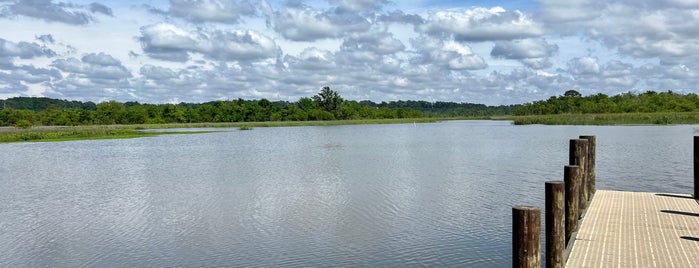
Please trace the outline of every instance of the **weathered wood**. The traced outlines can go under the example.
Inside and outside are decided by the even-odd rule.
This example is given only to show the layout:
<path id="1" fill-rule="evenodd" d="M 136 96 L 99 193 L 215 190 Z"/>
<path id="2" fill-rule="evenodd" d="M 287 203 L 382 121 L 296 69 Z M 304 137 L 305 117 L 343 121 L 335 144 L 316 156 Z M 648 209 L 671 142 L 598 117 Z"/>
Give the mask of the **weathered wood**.
<path id="1" fill-rule="evenodd" d="M 699 136 L 694 136 L 693 146 L 694 148 L 693 153 L 694 151 L 694 195 L 694 199 L 699 199 Z"/>
<path id="2" fill-rule="evenodd" d="M 568 243 L 573 233 L 578 230 L 580 213 L 579 198 L 580 177 L 579 174 L 579 166 L 573 165 L 569 165 L 564 167 L 565 200 L 565 227 L 566 231 L 565 238 L 566 243 Z"/>
<path id="3" fill-rule="evenodd" d="M 584 139 L 588 140 L 588 152 L 586 162 L 586 166 L 587 186 L 589 196 L 588 197 L 588 203 L 596 191 L 596 170 L 595 172 L 596 164 L 596 136 L 590 135 L 585 135 L 580 137 L 580 139 Z"/>
<path id="4" fill-rule="evenodd" d="M 513 219 L 512 224 L 513 241 L 512 245 L 513 251 L 513 267 L 523 267 L 532 268 L 541 266 L 540 246 L 541 220 L 541 211 L 538 207 L 526 206 L 512 206 Z"/>
<path id="5" fill-rule="evenodd" d="M 569 164 L 579 166 L 580 182 L 579 190 L 579 194 L 580 202 L 579 200 L 580 211 L 584 210 L 587 206 L 589 198 L 588 188 L 587 183 L 586 168 L 585 164 L 587 158 L 588 140 L 584 139 L 571 139 L 570 141 Z"/>
<path id="6" fill-rule="evenodd" d="M 541 260 L 540 251 L 541 215 L 541 211 L 538 207 L 526 206 L 516 206 L 512 208 L 513 214 L 513 267 L 540 267 Z"/>
<path id="7" fill-rule="evenodd" d="M 545 183 L 545 211 L 546 255 L 546 267 L 552 267 L 561 268 L 565 266 L 564 254 L 565 254 L 565 195 L 565 186 L 563 181 L 549 181 Z"/>

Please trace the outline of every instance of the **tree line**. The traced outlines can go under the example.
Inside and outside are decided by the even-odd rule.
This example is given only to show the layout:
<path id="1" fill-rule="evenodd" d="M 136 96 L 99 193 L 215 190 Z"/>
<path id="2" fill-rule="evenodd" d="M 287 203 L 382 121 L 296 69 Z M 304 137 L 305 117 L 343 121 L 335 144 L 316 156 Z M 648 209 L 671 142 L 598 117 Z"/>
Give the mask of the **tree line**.
<path id="1" fill-rule="evenodd" d="M 42 97 L 15 97 L 3 101 L 0 112 L 0 126 L 27 126 L 38 125 L 55 126 L 129 124 L 192 123 L 227 122 L 294 121 L 403 118 L 500 115 L 511 114 L 515 106 L 488 106 L 480 104 L 441 102 L 409 101 L 397 101 L 376 103 L 369 101 L 349 101 L 342 98 L 339 93 L 324 86 L 317 95 L 310 97 L 302 97 L 297 102 L 277 101 L 273 102 L 267 99 L 251 100 L 242 99 L 199 103 L 161 104 L 143 104 L 136 102 L 124 102 L 110 101 L 98 103 L 61 100 Z"/>
<path id="2" fill-rule="evenodd" d="M 612 96 L 600 93 L 595 95 L 583 96 L 578 92 L 574 90 L 569 90 L 560 96 L 552 96 L 548 99 L 524 104 L 516 107 L 514 115 L 539 115 L 562 114 L 589 114 L 612 113 L 642 113 L 665 112 L 695 112 L 699 111 L 699 96 L 693 93 L 685 94 L 676 93 L 672 91 L 662 92 L 648 91 L 638 94 L 630 92 L 620 94 Z"/>

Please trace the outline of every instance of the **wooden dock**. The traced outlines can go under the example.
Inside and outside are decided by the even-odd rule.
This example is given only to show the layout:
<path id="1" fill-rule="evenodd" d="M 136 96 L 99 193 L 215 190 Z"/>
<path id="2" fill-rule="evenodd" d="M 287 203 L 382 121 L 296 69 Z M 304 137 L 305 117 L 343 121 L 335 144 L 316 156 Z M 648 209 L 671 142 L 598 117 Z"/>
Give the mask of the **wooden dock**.
<path id="1" fill-rule="evenodd" d="M 546 181 L 545 186 L 545 218 L 545 267 L 699 267 L 699 136 L 694 136 L 694 194 L 674 194 L 596 190 L 596 173 L 595 168 L 596 136 L 580 136 L 580 139 L 570 139 L 569 165 L 564 166 L 564 181 Z M 540 208 L 528 206 L 513 206 L 513 267 L 539 268 L 543 262 L 540 252 L 541 238 Z"/>
<path id="2" fill-rule="evenodd" d="M 566 267 L 699 267 L 699 202 L 690 195 L 680 194 L 646 193 L 613 191 L 597 190 L 582 221 L 573 245 L 572 250 L 566 263 Z"/>

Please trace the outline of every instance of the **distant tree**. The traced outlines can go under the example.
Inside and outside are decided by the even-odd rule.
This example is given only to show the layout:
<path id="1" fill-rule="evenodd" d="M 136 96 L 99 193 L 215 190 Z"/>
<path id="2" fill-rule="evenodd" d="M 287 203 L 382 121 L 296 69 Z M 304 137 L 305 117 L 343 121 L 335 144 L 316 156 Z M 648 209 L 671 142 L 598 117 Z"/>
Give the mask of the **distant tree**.
<path id="1" fill-rule="evenodd" d="M 317 95 L 313 96 L 313 100 L 317 103 L 320 108 L 326 111 L 331 113 L 336 116 L 339 114 L 341 106 L 344 100 L 341 97 L 338 92 L 331 90 L 330 87 L 325 86 L 321 90 Z"/>
<path id="2" fill-rule="evenodd" d="M 14 126 L 15 128 L 19 128 L 24 129 L 31 128 L 33 125 L 30 121 L 25 119 L 22 119 L 18 121 L 17 122 Z"/>
<path id="3" fill-rule="evenodd" d="M 582 97 L 582 96 L 578 91 L 571 89 L 566 91 L 563 96 L 568 97 Z"/>
<path id="4" fill-rule="evenodd" d="M 298 108 L 299 108 L 302 110 L 307 112 L 315 108 L 316 104 L 313 100 L 313 99 L 306 97 L 301 97 L 297 103 Z"/>
<path id="5" fill-rule="evenodd" d="M 97 103 L 96 118 L 99 124 L 123 124 L 127 122 L 127 111 L 123 104 L 115 101 L 111 101 L 107 102 Z"/>

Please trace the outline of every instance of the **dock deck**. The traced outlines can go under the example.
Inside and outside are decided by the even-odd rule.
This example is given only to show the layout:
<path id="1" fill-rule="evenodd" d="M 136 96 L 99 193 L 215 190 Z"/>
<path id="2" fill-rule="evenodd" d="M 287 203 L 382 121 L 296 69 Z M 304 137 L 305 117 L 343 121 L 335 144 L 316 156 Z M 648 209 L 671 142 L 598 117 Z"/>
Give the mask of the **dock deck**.
<path id="1" fill-rule="evenodd" d="M 628 192 L 597 190 L 583 219 L 571 252 L 565 267 L 699 267 L 699 202 L 690 195 L 676 194 Z"/>

